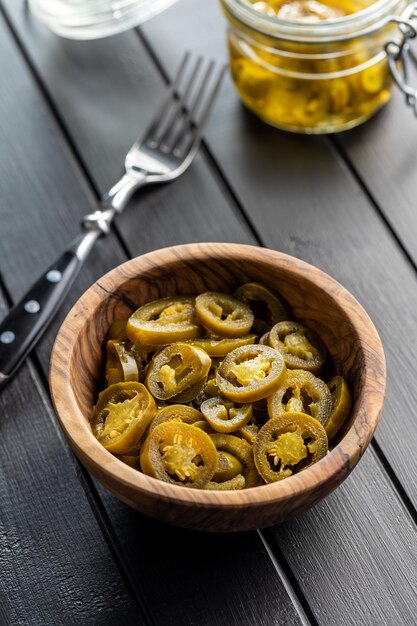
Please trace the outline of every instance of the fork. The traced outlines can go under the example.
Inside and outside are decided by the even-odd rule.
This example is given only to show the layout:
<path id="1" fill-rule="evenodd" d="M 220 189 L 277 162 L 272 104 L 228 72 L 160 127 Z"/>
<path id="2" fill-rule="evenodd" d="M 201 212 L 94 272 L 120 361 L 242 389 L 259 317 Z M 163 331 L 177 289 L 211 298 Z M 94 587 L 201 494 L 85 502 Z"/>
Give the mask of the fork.
<path id="1" fill-rule="evenodd" d="M 145 185 L 170 181 L 181 175 L 190 165 L 199 147 L 203 130 L 220 88 L 226 67 L 216 70 L 214 61 L 210 62 L 205 70 L 202 57 L 191 63 L 189 52 L 182 60 L 176 76 L 167 91 L 162 104 L 142 139 L 136 141 L 125 157 L 125 171 L 122 177 L 101 199 L 97 210 L 83 218 L 81 231 L 60 256 L 33 285 L 18 304 L 14 306 L 0 325 L 0 388 L 11 378 L 40 338 L 60 306 L 98 238 L 108 234 L 115 216 L 123 211 L 134 191 Z"/>

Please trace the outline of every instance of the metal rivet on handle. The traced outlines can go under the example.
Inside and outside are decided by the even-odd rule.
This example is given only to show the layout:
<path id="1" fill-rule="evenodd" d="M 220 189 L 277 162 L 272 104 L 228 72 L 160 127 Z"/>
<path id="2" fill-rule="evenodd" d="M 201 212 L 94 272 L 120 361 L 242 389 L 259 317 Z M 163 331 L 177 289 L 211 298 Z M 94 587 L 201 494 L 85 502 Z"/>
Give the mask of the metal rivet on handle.
<path id="1" fill-rule="evenodd" d="M 56 270 L 50 270 L 46 275 L 47 280 L 52 283 L 56 283 L 60 281 L 62 277 L 62 273 L 60 271 Z"/>
<path id="2" fill-rule="evenodd" d="M 41 308 L 39 302 L 35 300 L 29 300 L 24 304 L 24 308 L 26 312 L 33 314 L 39 312 L 40 308 Z"/>
<path id="3" fill-rule="evenodd" d="M 15 339 L 15 334 L 11 331 L 4 331 L 0 336 L 0 342 L 4 344 L 11 344 Z"/>

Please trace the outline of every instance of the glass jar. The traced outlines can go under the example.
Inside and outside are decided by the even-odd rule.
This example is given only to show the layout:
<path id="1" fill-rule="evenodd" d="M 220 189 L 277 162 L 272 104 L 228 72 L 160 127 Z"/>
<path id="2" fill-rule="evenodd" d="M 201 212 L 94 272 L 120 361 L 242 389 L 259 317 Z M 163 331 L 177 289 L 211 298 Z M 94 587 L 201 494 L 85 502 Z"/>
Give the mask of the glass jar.
<path id="1" fill-rule="evenodd" d="M 93 39 L 115 34 L 140 24 L 163 10 L 175 2 L 177 0 L 29 0 L 29 6 L 34 15 L 47 24 L 50 29 L 61 36 L 74 39 Z"/>
<path id="2" fill-rule="evenodd" d="M 244 104 L 263 120 L 279 128 L 294 132 L 317 134 L 337 132 L 351 128 L 365 121 L 389 100 L 394 81 L 391 74 L 407 95 L 403 85 L 406 72 L 402 73 L 398 67 L 408 49 L 408 40 L 416 35 L 415 25 L 410 18 L 415 17 L 416 7 L 408 4 L 408 0 L 379 0 L 354 13 L 340 17 L 313 22 L 285 19 L 256 10 L 249 0 L 220 0 L 229 23 L 228 33 L 231 73 L 237 89 Z M 407 99 L 416 108 L 416 92 L 410 88 Z M 346 0 L 339 0 L 342 7 Z"/>

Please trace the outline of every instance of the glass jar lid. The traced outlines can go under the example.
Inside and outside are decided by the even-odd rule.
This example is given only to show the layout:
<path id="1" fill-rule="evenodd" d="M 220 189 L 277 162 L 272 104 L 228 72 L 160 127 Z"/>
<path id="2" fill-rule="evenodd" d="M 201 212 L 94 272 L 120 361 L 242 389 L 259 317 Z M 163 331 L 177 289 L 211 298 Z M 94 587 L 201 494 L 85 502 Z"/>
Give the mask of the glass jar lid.
<path id="1" fill-rule="evenodd" d="M 392 19 L 393 15 L 399 15 L 408 4 L 408 0 L 379 0 L 359 11 L 345 16 L 309 23 L 298 20 L 285 19 L 263 13 L 255 9 L 249 0 L 222 0 L 223 4 L 231 15 L 250 28 L 258 32 L 269 36 L 292 41 L 305 42 L 330 42 L 340 40 L 346 40 L 377 32 L 386 26 Z"/>

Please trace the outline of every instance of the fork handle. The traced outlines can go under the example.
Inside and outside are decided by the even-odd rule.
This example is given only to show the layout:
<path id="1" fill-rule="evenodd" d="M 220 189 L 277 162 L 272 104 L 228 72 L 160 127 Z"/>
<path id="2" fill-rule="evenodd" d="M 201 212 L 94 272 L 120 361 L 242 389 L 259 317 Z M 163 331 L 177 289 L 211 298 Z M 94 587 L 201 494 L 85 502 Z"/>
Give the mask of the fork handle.
<path id="1" fill-rule="evenodd" d="M 0 388 L 6 383 L 22 363 L 27 355 L 46 329 L 63 300 L 89 254 L 95 242 L 102 232 L 98 228 L 83 232 L 77 236 L 60 256 L 33 285 L 21 300 L 12 309 L 0 325 Z"/>

